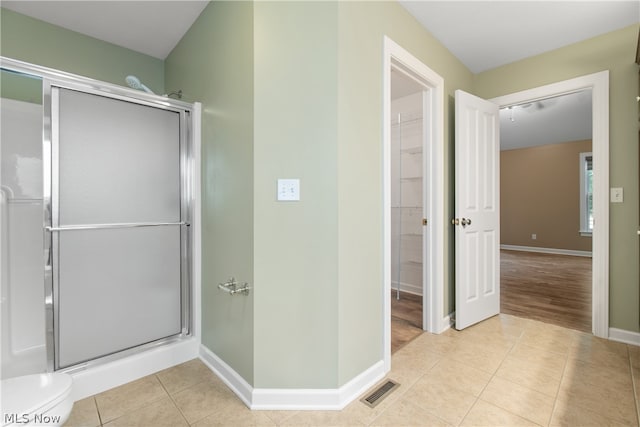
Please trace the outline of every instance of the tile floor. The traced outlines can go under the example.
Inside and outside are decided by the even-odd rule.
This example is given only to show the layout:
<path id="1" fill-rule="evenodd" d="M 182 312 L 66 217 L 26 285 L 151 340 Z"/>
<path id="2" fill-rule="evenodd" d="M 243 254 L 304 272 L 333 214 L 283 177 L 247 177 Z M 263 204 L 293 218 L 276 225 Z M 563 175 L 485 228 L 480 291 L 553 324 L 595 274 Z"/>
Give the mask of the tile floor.
<path id="1" fill-rule="evenodd" d="M 237 426 L 251 425 L 278 426 L 499 426 L 580 426 L 639 425 L 640 347 L 598 339 L 584 333 L 514 316 L 499 315 L 461 332 L 450 330 L 440 335 L 422 334 L 393 355 L 390 377 L 402 385 L 372 409 L 356 400 L 341 411 L 251 411 L 212 373 L 197 359 L 77 402 L 66 426 Z"/>

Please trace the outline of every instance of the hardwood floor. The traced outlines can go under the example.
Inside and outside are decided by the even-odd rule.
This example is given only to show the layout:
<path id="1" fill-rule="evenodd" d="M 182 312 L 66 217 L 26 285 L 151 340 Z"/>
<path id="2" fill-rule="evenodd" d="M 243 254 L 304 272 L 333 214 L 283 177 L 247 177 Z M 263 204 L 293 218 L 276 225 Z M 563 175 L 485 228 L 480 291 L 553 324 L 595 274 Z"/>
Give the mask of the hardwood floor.
<path id="1" fill-rule="evenodd" d="M 592 272 L 592 258 L 583 257 L 501 250 L 501 313 L 528 318 L 586 332 L 591 332 L 592 298 L 591 292 Z"/>
<path id="2" fill-rule="evenodd" d="M 394 353 L 422 333 L 422 296 L 417 295 L 404 292 L 400 292 L 400 299 L 396 299 L 396 291 L 392 291 L 391 304 L 391 352 Z"/>

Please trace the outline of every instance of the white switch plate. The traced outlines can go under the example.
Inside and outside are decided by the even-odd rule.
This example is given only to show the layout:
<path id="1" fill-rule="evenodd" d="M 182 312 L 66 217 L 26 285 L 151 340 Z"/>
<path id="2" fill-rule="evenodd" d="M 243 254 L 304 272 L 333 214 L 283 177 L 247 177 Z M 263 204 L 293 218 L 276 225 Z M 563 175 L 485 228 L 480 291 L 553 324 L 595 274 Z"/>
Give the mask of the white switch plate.
<path id="1" fill-rule="evenodd" d="M 300 201 L 300 179 L 277 179 L 277 201 Z"/>
<path id="2" fill-rule="evenodd" d="M 623 201 L 623 188 L 619 187 L 617 188 L 611 188 L 610 191 L 610 197 L 611 203 L 622 203 Z"/>

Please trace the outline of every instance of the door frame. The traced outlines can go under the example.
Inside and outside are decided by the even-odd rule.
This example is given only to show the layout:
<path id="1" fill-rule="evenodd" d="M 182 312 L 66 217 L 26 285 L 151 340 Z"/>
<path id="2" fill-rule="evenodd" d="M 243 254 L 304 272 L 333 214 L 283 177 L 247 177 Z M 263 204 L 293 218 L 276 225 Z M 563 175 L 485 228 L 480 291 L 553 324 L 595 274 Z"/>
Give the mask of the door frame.
<path id="1" fill-rule="evenodd" d="M 427 197 L 423 201 L 428 222 L 423 245 L 423 254 L 427 274 L 423 276 L 423 329 L 436 334 L 443 330 L 444 255 L 445 219 L 444 187 L 444 79 L 410 53 L 388 37 L 384 35 L 383 76 L 383 154 L 382 160 L 383 176 L 383 314 L 384 318 L 383 343 L 383 356 L 385 371 L 389 371 L 391 366 L 391 69 L 394 68 L 423 86 L 423 121 L 426 131 L 423 132 L 423 161 L 427 169 L 425 176 L 427 184 L 423 190 Z"/>
<path id="2" fill-rule="evenodd" d="M 498 97 L 489 100 L 502 108 L 587 89 L 592 89 L 592 145 L 594 173 L 593 182 L 593 201 L 594 217 L 598 223 L 592 234 L 592 332 L 596 337 L 609 338 L 609 172 L 609 70 L 582 76 Z"/>

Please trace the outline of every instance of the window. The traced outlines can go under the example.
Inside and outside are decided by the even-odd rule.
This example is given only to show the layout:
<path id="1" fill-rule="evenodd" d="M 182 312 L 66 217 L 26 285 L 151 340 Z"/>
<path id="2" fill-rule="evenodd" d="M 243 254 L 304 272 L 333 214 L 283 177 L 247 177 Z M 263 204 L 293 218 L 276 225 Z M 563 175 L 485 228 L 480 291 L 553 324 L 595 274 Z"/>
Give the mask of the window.
<path id="1" fill-rule="evenodd" d="M 592 234 L 594 221 L 593 214 L 593 180 L 592 157 L 592 152 L 586 152 L 584 153 L 580 153 L 580 234 L 583 236 L 591 236 Z"/>

